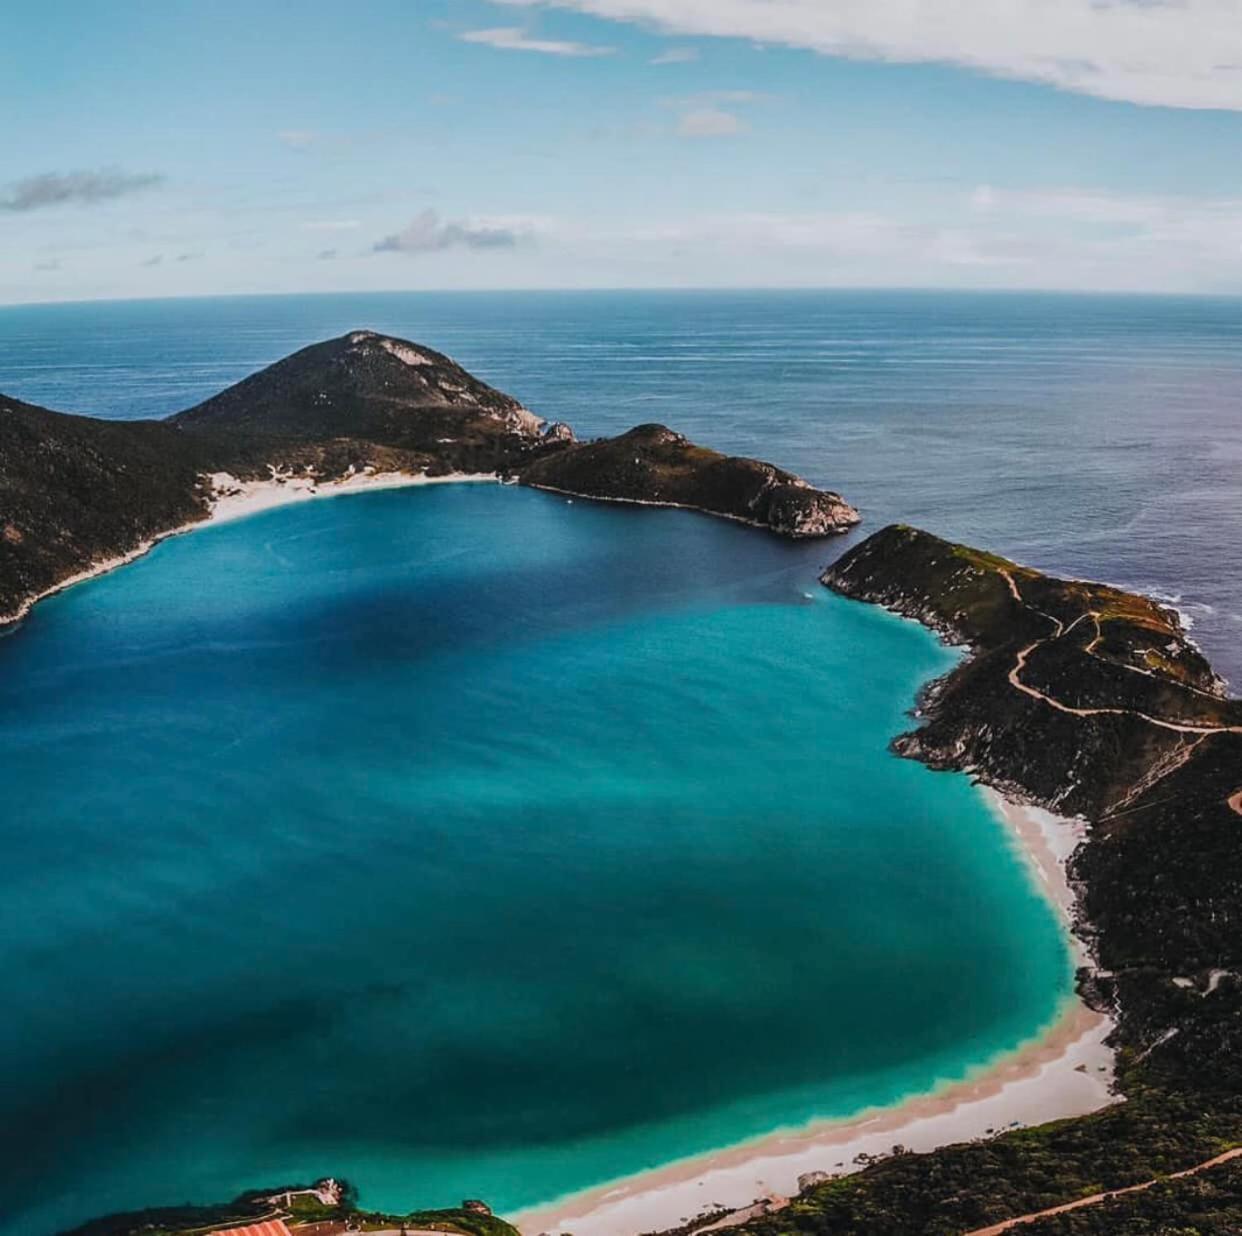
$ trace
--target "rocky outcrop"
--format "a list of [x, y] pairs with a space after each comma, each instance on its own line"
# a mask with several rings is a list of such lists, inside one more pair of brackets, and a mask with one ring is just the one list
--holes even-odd
[[661, 424], [647, 424], [610, 439], [574, 445], [531, 461], [518, 474], [521, 484], [594, 499], [688, 508], [744, 522], [793, 538], [820, 537], [844, 532], [859, 522], [859, 513], [836, 493], [815, 489], [799, 478], [772, 465], [751, 459], [727, 456], [696, 445]]

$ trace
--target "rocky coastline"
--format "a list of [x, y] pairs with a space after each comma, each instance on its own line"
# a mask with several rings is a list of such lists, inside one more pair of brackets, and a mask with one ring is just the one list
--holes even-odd
[[772, 465], [752, 459], [726, 456], [696, 445], [663, 425], [646, 423], [612, 439], [567, 446], [530, 462], [522, 468], [517, 479], [524, 485], [598, 500], [690, 509], [764, 528], [794, 539], [821, 537], [845, 532], [860, 522], [860, 514], [837, 493], [817, 490], [799, 478]]
[[158, 540], [210, 518], [219, 495], [215, 478], [226, 476], [237, 485], [301, 483], [324, 487], [367, 475], [422, 477], [488, 476], [585, 497], [684, 507], [753, 524], [787, 537], [829, 536], [847, 530], [860, 518], [837, 494], [818, 490], [770, 464], [719, 455], [661, 427], [644, 426], [613, 439], [579, 445], [568, 425], [547, 422], [514, 399], [482, 382], [444, 355], [414, 343], [369, 331], [356, 331], [296, 352], [196, 406], [159, 421], [116, 422], [52, 411], [0, 395], [0, 625], [19, 620], [40, 597], [138, 556]]

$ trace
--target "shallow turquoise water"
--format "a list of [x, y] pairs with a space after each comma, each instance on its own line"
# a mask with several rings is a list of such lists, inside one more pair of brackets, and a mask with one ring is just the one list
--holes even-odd
[[1003, 831], [965, 777], [935, 774], [886, 753], [918, 686], [953, 660], [919, 627], [830, 596], [814, 583], [825, 546], [795, 546], [696, 515], [598, 506], [491, 486], [448, 486], [313, 503], [172, 540], [136, 565], [53, 598], [0, 647], [0, 906], [0, 983], [10, 1015], [0, 1021], [0, 1193], [4, 1232], [33, 1236], [110, 1209], [228, 1195], [246, 1187], [335, 1172], [358, 1182], [365, 1202], [398, 1208], [482, 1196], [504, 1211], [817, 1116], [837, 1116], [924, 1089], [1024, 1040], [1054, 1015], [1072, 977], [1063, 937]]

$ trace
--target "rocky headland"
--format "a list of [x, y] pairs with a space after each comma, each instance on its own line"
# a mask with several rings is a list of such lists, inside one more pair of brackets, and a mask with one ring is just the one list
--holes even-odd
[[368, 331], [357, 331], [301, 350], [198, 405], [159, 421], [118, 422], [56, 412], [0, 396], [0, 623], [21, 617], [41, 595], [142, 553], [157, 540], [210, 518], [220, 498], [257, 485], [327, 487], [371, 477], [489, 476], [582, 496], [686, 507], [739, 520], [791, 537], [832, 535], [858, 522], [857, 513], [840, 499], [766, 463], [721, 456], [660, 427], [645, 426], [614, 439], [578, 445], [569, 426], [544, 420], [431, 348]]
[[694, 509], [765, 528], [792, 538], [821, 537], [847, 531], [861, 520], [858, 512], [834, 492], [817, 490], [801, 479], [770, 464], [748, 458], [730, 457], [692, 443], [683, 436], [660, 424], [644, 424], [609, 440], [567, 445], [565, 449], [548, 453], [524, 466], [518, 475], [522, 484], [602, 500]]

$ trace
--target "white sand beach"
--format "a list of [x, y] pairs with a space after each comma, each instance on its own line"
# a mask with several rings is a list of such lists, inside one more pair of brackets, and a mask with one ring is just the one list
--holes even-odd
[[[1072, 997], [1053, 1026], [1020, 1049], [979, 1070], [976, 1075], [888, 1109], [873, 1110], [846, 1121], [824, 1121], [678, 1162], [510, 1216], [526, 1236], [547, 1232], [592, 1236], [622, 1236], [671, 1228], [724, 1208], [755, 1213], [780, 1207], [799, 1190], [799, 1177], [812, 1173], [839, 1175], [858, 1170], [857, 1155], [888, 1155], [896, 1143], [919, 1152], [949, 1144], [992, 1136], [1011, 1128], [1089, 1113], [1116, 1101], [1111, 1091], [1113, 1058], [1104, 1040], [1113, 1028], [1109, 1020]], [[1066, 874], [1066, 861], [1083, 837], [1085, 824], [1007, 800], [985, 789], [997, 813], [1011, 829], [1041, 888], [1063, 915], [1068, 930], [1074, 899]], [[1077, 959], [1083, 956], [1080, 943], [1071, 936]]]
[[270, 509], [304, 501], [366, 492], [438, 484], [473, 482], [498, 482], [497, 474], [450, 473], [436, 476], [392, 472], [384, 474], [365, 468], [336, 481], [320, 482], [310, 475], [290, 473], [274, 473], [271, 479], [256, 481], [240, 481], [227, 473], [215, 473], [211, 478], [214, 496], [208, 523], [232, 521]]

